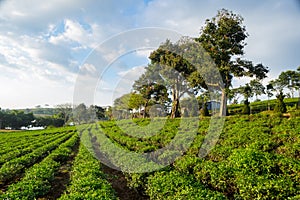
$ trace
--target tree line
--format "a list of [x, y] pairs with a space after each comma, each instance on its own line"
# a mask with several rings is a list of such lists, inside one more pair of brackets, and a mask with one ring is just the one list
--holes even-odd
[[287, 111], [286, 106], [283, 100], [285, 97], [294, 98], [295, 91], [298, 91], [298, 102], [296, 105], [296, 109], [298, 109], [300, 105], [300, 66], [295, 70], [288, 70], [281, 72], [279, 76], [275, 79], [268, 82], [268, 84], [264, 85], [260, 82], [256, 80], [252, 80], [244, 85], [237, 88], [230, 89], [229, 98], [234, 104], [238, 104], [238, 99], [240, 96], [244, 96], [243, 104], [244, 102], [243, 114], [250, 114], [250, 108], [249, 104], [250, 104], [249, 98], [255, 97], [255, 101], [260, 101], [257, 97], [263, 94], [267, 95], [268, 99], [268, 110], [271, 110], [269, 101], [272, 96], [276, 96], [277, 103], [274, 109], [277, 112], [285, 113]]
[[78, 124], [85, 123], [90, 123], [98, 120], [109, 119], [109, 109], [106, 109], [100, 106], [95, 105], [91, 105], [88, 107], [83, 103], [73, 107], [70, 103], [63, 104], [57, 105], [53, 109], [55, 114], [47, 116], [35, 115], [34, 116], [33, 112], [25, 113], [24, 110], [3, 110], [2, 111], [0, 107], [0, 129], [8, 128], [15, 129], [20, 129], [23, 127], [60, 127], [66, 125]]

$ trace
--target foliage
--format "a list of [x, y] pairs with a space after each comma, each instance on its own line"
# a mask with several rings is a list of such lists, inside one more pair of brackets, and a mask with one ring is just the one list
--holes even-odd
[[[163, 123], [164, 127], [158, 127], [163, 121], [152, 121], [148, 119], [140, 119], [116, 121], [103, 121], [96, 124], [101, 126], [102, 134], [98, 134], [100, 129], [95, 125], [81, 125], [81, 142], [79, 151], [72, 166], [71, 179], [61, 199], [116, 199], [116, 195], [109, 183], [105, 180], [106, 176], [101, 170], [101, 165], [93, 156], [95, 146], [92, 141], [97, 140], [103, 153], [111, 147], [104, 138], [110, 138], [110, 142], [127, 151], [144, 152], [155, 151], [171, 143], [176, 146], [184, 145], [181, 139], [178, 144], [171, 140], [182, 131], [182, 138], [186, 141], [185, 137], [191, 129], [196, 130], [197, 134], [188, 148], [184, 155], [178, 156], [170, 166], [162, 168], [158, 171], [146, 173], [126, 173], [128, 184], [145, 193], [152, 199], [298, 199], [300, 188], [300, 154], [299, 150], [300, 138], [300, 119], [296, 113], [289, 120], [278, 115], [262, 114], [253, 115], [231, 116], [226, 118], [226, 122], [217, 144], [205, 158], [198, 157], [200, 147], [209, 128], [210, 118], [202, 118], [197, 125], [189, 123], [180, 119], [169, 119]], [[2, 185], [12, 180], [16, 177], [20, 177], [1, 194], [1, 198], [16, 199], [31, 199], [43, 197], [49, 190], [61, 164], [67, 160], [72, 152], [71, 149], [78, 140], [78, 136], [71, 127], [30, 132], [0, 133], [0, 160], [9, 159], [0, 167]], [[150, 169], [155, 165], [149, 164], [145, 165], [146, 161], [119, 151], [115, 151], [109, 157], [111, 162], [123, 168], [129, 167], [123, 164], [128, 162], [136, 169]], [[157, 161], [171, 158], [179, 152], [169, 150], [157, 157]], [[131, 128], [133, 124], [139, 125], [140, 129]], [[151, 130], [158, 131], [151, 135]]]
[[172, 98], [172, 105], [171, 118], [180, 117], [180, 101], [181, 97], [185, 94], [195, 94], [200, 87], [206, 88], [204, 81], [200, 74], [197, 72], [196, 67], [183, 58], [182, 54], [183, 55], [187, 48], [191, 48], [193, 46], [191, 41], [185, 38], [183, 38], [176, 43], [172, 43], [169, 39], [158, 48], [158, 49], [151, 53], [150, 57], [151, 63], [155, 66], [157, 70], [155, 73], [161, 74], [164, 84], [168, 89]]
[[[224, 130], [215, 148], [210, 152], [206, 158], [199, 158], [198, 154], [205, 135], [209, 126], [209, 119], [204, 118], [199, 124], [197, 136], [184, 156], [177, 158], [171, 166], [162, 169], [158, 172], [141, 174], [128, 174], [129, 184], [139, 189], [143, 188], [152, 199], [217, 199], [221, 198], [230, 199], [287, 199], [299, 195], [300, 187], [299, 182], [300, 178], [299, 174], [300, 166], [299, 160], [300, 155], [297, 148], [300, 143], [299, 133], [300, 129], [298, 117], [292, 118], [288, 120], [275, 115], [272, 116], [261, 114], [256, 115], [242, 116], [233, 116], [226, 119]], [[106, 135], [122, 148], [142, 152], [150, 146], [154, 146], [154, 150], [166, 145], [171, 141], [172, 135], [176, 134], [175, 127], [171, 125], [176, 121], [170, 121], [168, 125], [158, 135], [148, 138], [139, 139], [125, 134], [111, 123], [105, 122], [101, 124]], [[171, 138], [166, 140], [166, 131], [172, 132]], [[122, 128], [130, 125], [130, 121], [123, 121]], [[115, 160], [122, 159], [122, 155]], [[133, 166], [135, 160], [132, 158]], [[142, 166], [136, 165], [137, 168]], [[127, 160], [131, 158], [126, 157]]]
[[51, 186], [51, 181], [53, 181], [55, 173], [58, 169], [61, 164], [71, 155], [73, 146], [77, 143], [79, 138], [77, 134], [73, 134], [73, 136], [65, 142], [63, 143], [43, 160], [39, 163], [37, 163], [27, 170], [26, 171], [23, 178], [19, 181], [15, 183], [10, 185], [4, 194], [0, 196], [4, 199], [35, 199], [44, 195], [48, 192]]
[[218, 192], [212, 191], [207, 188], [201, 183], [196, 181], [193, 176], [179, 173], [181, 172], [173, 171], [168, 172], [165, 171], [161, 172], [157, 172], [152, 176], [148, 177], [147, 192], [151, 199], [208, 199], [226, 199], [225, 196]]
[[72, 119], [78, 124], [86, 123], [90, 123], [98, 121], [99, 119], [103, 119], [105, 116], [105, 112], [104, 108], [101, 107], [96, 105], [90, 105], [88, 108], [84, 103], [80, 103], [80, 104], [74, 107], [72, 114]]
[[180, 103], [181, 105], [181, 112], [182, 112], [184, 117], [195, 117], [199, 116], [199, 109], [198, 102], [196, 98], [186, 98], [182, 99]]
[[[268, 110], [268, 106], [270, 108], [270, 112], [272, 112], [274, 109], [277, 103], [277, 100], [275, 99], [269, 99], [271, 100], [267, 100], [255, 102], [251, 102], [250, 105], [251, 109], [251, 113], [257, 113], [264, 112]], [[232, 104], [228, 106], [228, 107], [230, 115], [238, 114], [242, 114], [242, 111], [244, 104]], [[298, 104], [298, 98], [284, 98], [284, 102], [287, 106], [294, 107]]]
[[69, 138], [70, 138], [73, 133], [72, 132], [63, 135], [55, 140], [49, 143], [35, 149], [33, 151], [23, 155], [19, 157], [16, 157], [3, 164], [0, 169], [0, 183], [4, 183], [10, 180], [14, 177], [22, 173], [24, 169], [32, 165], [38, 161], [39, 160], [48, 156], [50, 152], [58, 147], [58, 146]]
[[72, 116], [72, 104], [68, 103], [64, 104], [62, 104], [56, 105], [57, 113], [57, 114], [59, 117], [59, 118], [63, 119], [63, 124], [66, 124]]
[[285, 87], [289, 89], [291, 93], [291, 96], [294, 97], [294, 90], [299, 90], [300, 88], [300, 73], [296, 71], [288, 70], [287, 71], [281, 72], [281, 73], [278, 77], [278, 81], [281, 86], [282, 84], [282, 87]]
[[24, 111], [19, 110], [3, 111], [0, 108], [0, 129], [7, 127], [9, 127], [13, 129], [19, 129], [23, 126], [26, 127], [30, 125], [34, 119], [34, 117], [32, 113], [25, 114]]
[[265, 94], [265, 88], [262, 83], [258, 80], [254, 79], [255, 80], [251, 80], [249, 86], [250, 84], [251, 89], [253, 93], [254, 94], [256, 95], [256, 99], [258, 99], [257, 97], [263, 94]]
[[268, 69], [264, 66], [260, 64], [253, 66], [252, 62], [247, 60], [243, 60], [244, 48], [246, 45], [245, 39], [246, 39], [248, 35], [244, 26], [243, 25], [243, 18], [239, 15], [224, 9], [218, 11], [217, 16], [211, 19], [207, 19], [204, 26], [201, 30], [200, 36], [196, 40], [201, 43], [203, 47], [210, 55], [215, 62], [219, 70], [222, 77], [223, 81], [225, 87], [222, 90], [221, 115], [226, 115], [227, 100], [226, 93], [231, 85], [233, 77], [254, 76], [259, 80], [260, 80], [266, 77], [266, 73], [268, 73]]
[[142, 97], [144, 102], [143, 104], [144, 110], [143, 116], [144, 118], [149, 115], [148, 114], [149, 110], [148, 107], [154, 104], [158, 104], [163, 105], [165, 110], [166, 110], [170, 100], [168, 96], [167, 88], [163, 85], [164, 81], [160, 75], [159, 76], [159, 72], [157, 69], [157, 65], [150, 64], [144, 69], [146, 69], [145, 73], [140, 76], [139, 79], [134, 82], [133, 86], [134, 90], [138, 92]]
[[284, 113], [287, 111], [286, 105], [283, 100], [284, 100], [285, 94], [284, 96], [282, 92], [281, 92], [276, 96], [277, 98], [277, 103], [274, 109], [275, 112]]
[[55, 116], [47, 116], [45, 117], [36, 117], [35, 120], [36, 120], [34, 124], [35, 126], [48, 127], [50, 126], [55, 127], [62, 127], [64, 124], [64, 120], [60, 118], [58, 118]]
[[209, 112], [207, 106], [208, 106], [207, 103], [203, 103], [202, 107], [200, 111], [200, 115], [203, 116], [209, 116]]
[[63, 200], [72, 199], [117, 199], [115, 193], [110, 185], [105, 178], [105, 176], [101, 169], [99, 161], [87, 150], [83, 144], [80, 144], [79, 152], [75, 159], [71, 175], [71, 182], [66, 191], [59, 199]]
[[243, 108], [242, 113], [245, 114], [249, 115], [250, 113], [250, 105], [249, 107], [250, 103], [247, 98], [244, 102], [244, 104]]

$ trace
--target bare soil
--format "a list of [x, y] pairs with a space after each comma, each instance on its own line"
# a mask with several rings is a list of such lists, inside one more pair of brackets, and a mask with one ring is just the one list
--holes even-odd
[[79, 142], [73, 147], [72, 151], [73, 150], [71, 155], [68, 160], [63, 163], [62, 164], [59, 169], [57, 173], [55, 175], [54, 179], [51, 184], [51, 188], [50, 191], [43, 197], [37, 199], [41, 200], [54, 200], [59, 198], [65, 191], [70, 181], [70, 175], [72, 168], [74, 159], [78, 153], [79, 147], [79, 143], [81, 142]]
[[[111, 168], [104, 164], [102, 164], [101, 167], [102, 171], [107, 175], [107, 179], [110, 183], [115, 191], [116, 191], [117, 197], [121, 200], [149, 200], [149, 197], [144, 195], [142, 191], [138, 191], [133, 188], [130, 188], [127, 183], [127, 181], [124, 174], [119, 170]], [[93, 138], [92, 140], [94, 151], [96, 155], [96, 157], [101, 158], [105, 158], [105, 155], [102, 154], [97, 147], [99, 146], [97, 142], [96, 143], [96, 138]], [[109, 163], [108, 159], [107, 161], [106, 159], [106, 163]]]

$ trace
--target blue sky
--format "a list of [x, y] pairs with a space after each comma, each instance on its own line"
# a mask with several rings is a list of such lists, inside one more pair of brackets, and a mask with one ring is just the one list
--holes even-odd
[[[249, 37], [248, 37], [245, 57], [255, 63], [262, 63], [270, 68], [269, 78], [265, 82], [276, 77], [282, 71], [289, 69], [296, 69], [299, 65], [300, 27], [298, 22], [300, 18], [300, 4], [295, 0], [269, 0], [261, 1], [257, 0], [249, 1], [227, 0], [191, 0], [187, 1], [173, 0], [133, 1], [135, 0], [119, 1], [66, 0], [62, 1], [56, 0], [43, 1], [35, 0], [5, 0], [0, 2], [0, 108], [24, 108], [47, 104], [54, 105], [73, 101], [74, 88], [79, 70], [86, 62], [93, 49], [113, 36], [132, 29], [148, 27], [157, 27], [174, 30], [184, 35], [195, 37], [199, 35], [200, 30], [206, 19], [215, 16], [218, 9], [225, 8], [242, 15]], [[141, 74], [142, 67], [148, 63], [147, 56], [150, 51], [137, 51], [120, 58], [114, 58], [113, 51], [108, 59], [116, 59], [99, 82], [95, 96], [94, 103], [100, 105], [110, 104], [114, 96], [118, 96], [115, 92], [125, 79]], [[245, 80], [235, 79], [234, 85], [242, 84]], [[121, 89], [121, 93], [126, 91]]]

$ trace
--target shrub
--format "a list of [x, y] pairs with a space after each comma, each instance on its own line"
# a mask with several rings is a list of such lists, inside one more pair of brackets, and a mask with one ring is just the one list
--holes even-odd
[[283, 100], [284, 100], [285, 96], [282, 92], [282, 91], [276, 96], [277, 98], [277, 102], [274, 109], [275, 112], [284, 113], [286, 113], [287, 110], [286, 105]]
[[250, 103], [247, 98], [244, 102], [244, 104], [243, 108], [242, 113], [245, 114], [249, 115], [250, 113], [250, 105], [249, 107]]

